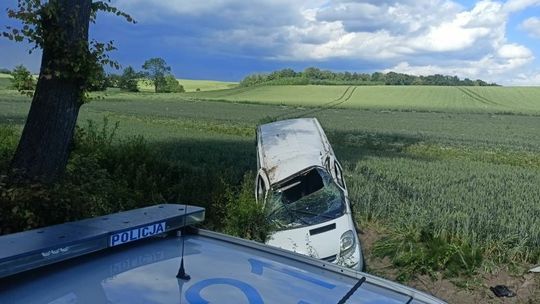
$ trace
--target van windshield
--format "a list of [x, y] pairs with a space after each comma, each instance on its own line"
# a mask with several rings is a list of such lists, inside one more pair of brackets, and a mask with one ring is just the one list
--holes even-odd
[[337, 187], [332, 178], [323, 168], [314, 168], [280, 185], [269, 194], [266, 205], [267, 214], [271, 222], [276, 225], [278, 230], [290, 229], [305, 226], [313, 225], [337, 218], [343, 215], [346, 209], [343, 192]]

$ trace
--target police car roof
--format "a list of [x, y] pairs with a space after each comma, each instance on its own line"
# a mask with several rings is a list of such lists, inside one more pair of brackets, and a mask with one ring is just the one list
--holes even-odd
[[72, 258], [145, 237], [164, 232], [181, 228], [184, 224], [189, 225], [203, 221], [205, 213], [204, 208], [192, 206], [173, 204], [161, 204], [78, 221], [61, 224], [23, 232], [0, 236], [0, 278], [46, 265], [63, 261]]
[[208, 303], [338, 303], [362, 277], [367, 279], [352, 295], [347, 303], [445, 303], [435, 298], [407, 287], [363, 273], [266, 245], [203, 230], [196, 230], [185, 238], [185, 261], [186, 271], [191, 277], [189, 281], [178, 280], [175, 276], [179, 267], [182, 244], [182, 237], [154, 238], [113, 247], [103, 251], [4, 278], [0, 280], [0, 303]]

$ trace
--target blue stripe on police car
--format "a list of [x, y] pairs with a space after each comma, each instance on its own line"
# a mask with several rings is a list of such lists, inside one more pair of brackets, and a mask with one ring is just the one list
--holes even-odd
[[165, 232], [165, 222], [160, 222], [162, 223], [157, 223], [142, 227], [137, 228], [130, 230], [117, 233], [110, 236], [109, 241], [109, 247], [115, 246], [133, 241], [144, 238], [156, 235]]

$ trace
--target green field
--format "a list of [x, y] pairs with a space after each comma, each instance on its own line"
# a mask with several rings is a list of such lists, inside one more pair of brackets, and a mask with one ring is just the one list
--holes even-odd
[[[186, 92], [196, 92], [198, 88], [201, 92], [208, 91], [221, 90], [230, 89], [235, 87], [239, 84], [236, 82], [231, 82], [208, 80], [179, 79], [177, 79], [184, 88]], [[6, 89], [12, 84], [9, 80], [11, 77], [11, 75], [0, 73], [0, 89]], [[142, 92], [153, 92], [154, 90], [153, 86], [147, 82], [143, 81], [139, 81], [139, 87]]]
[[[433, 251], [443, 255], [441, 267], [445, 268], [454, 254], [462, 258], [458, 263], [464, 269], [512, 264], [527, 265], [540, 263], [540, 97], [540, 88], [472, 87], [359, 87], [329, 86], [283, 87], [242, 88], [199, 93], [167, 94], [107, 92], [104, 100], [96, 100], [82, 106], [79, 123], [83, 127], [89, 119], [100, 123], [104, 117], [120, 123], [117, 133], [122, 139], [142, 134], [153, 149], [170, 162], [191, 168], [188, 175], [179, 179], [196, 181], [179, 196], [182, 202], [207, 206], [209, 219], [220, 215], [221, 197], [214, 180], [220, 178], [237, 190], [245, 173], [256, 170], [254, 131], [257, 124], [270, 119], [315, 116], [320, 120], [339, 158], [343, 163], [350, 194], [361, 227], [367, 223], [375, 223], [388, 231], [394, 231], [395, 239], [388, 242], [409, 248], [403, 252], [415, 252], [417, 243], [426, 242], [425, 235], [449, 246], [447, 251]], [[22, 126], [30, 104], [28, 98], [10, 90], [0, 90], [0, 124]], [[472, 252], [481, 252], [481, 264], [471, 264]], [[424, 261], [415, 256], [414, 262], [421, 264], [420, 272], [428, 269]], [[157, 198], [168, 197], [162, 193]]]
[[11, 82], [10, 80], [11, 76], [7, 74], [4, 74], [0, 73], [0, 90], [2, 89], [6, 89], [11, 86]]
[[[239, 84], [236, 82], [229, 82], [209, 80], [203, 80], [181, 79], [177, 79], [184, 88], [185, 92], [196, 92], [198, 88], [200, 92], [201, 91], [209, 91], [230, 89], [235, 87]], [[154, 92], [154, 88], [150, 83], [143, 81], [139, 81], [139, 89], [143, 92]]]
[[204, 92], [187, 94], [190, 98], [214, 100], [222, 100], [238, 102], [250, 102], [270, 104], [304, 106], [329, 106], [341, 108], [371, 109], [417, 111], [435, 111], [507, 113], [540, 114], [540, 87], [459, 87], [411, 86], [321, 86], [309, 85], [307, 86], [261, 86], [209, 92]]

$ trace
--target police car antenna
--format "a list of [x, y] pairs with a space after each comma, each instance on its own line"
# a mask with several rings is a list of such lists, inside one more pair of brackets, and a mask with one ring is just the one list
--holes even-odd
[[187, 209], [187, 205], [184, 205], [185, 210], [184, 214], [183, 223], [181, 230], [182, 244], [181, 256], [181, 260], [180, 267], [176, 276], [176, 278], [187, 281], [190, 280], [190, 276], [185, 272], [184, 263], [184, 249], [185, 229], [186, 225]]
[[347, 302], [347, 301], [356, 291], [366, 280], [366, 277], [363, 277], [356, 282], [356, 283], [346, 294], [338, 303], [339, 304], [343, 304]]

